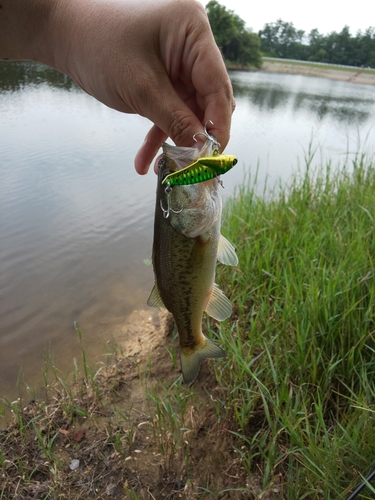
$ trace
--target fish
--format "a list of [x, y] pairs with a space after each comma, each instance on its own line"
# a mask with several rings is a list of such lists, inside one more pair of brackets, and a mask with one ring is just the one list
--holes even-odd
[[201, 363], [204, 359], [225, 357], [225, 353], [221, 347], [203, 334], [202, 323], [204, 312], [218, 321], [226, 320], [231, 314], [232, 306], [229, 300], [215, 283], [215, 272], [217, 261], [227, 265], [237, 266], [238, 259], [233, 245], [220, 233], [222, 205], [219, 189], [222, 187], [218, 177], [195, 184], [170, 186], [163, 185], [163, 180], [170, 174], [184, 168], [202, 156], [210, 156], [217, 144], [213, 137], [208, 134], [202, 149], [172, 146], [166, 143], [162, 145], [163, 153], [158, 165], [158, 175], [154, 227], [152, 258], [155, 282], [147, 303], [152, 307], [165, 307], [173, 316], [179, 334], [181, 370], [184, 382], [188, 385], [192, 384], [199, 374]]
[[219, 154], [218, 150], [214, 148], [212, 155], [201, 157], [190, 165], [182, 169], [176, 171], [169, 174], [163, 179], [162, 184], [177, 185], [185, 185], [203, 182], [228, 172], [232, 167], [236, 165], [238, 161], [236, 157], [232, 155]]

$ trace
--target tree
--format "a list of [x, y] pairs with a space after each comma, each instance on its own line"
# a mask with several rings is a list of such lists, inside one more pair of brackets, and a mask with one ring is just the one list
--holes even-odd
[[340, 33], [334, 32], [329, 33], [325, 38], [324, 43], [324, 48], [327, 54], [327, 62], [334, 64], [351, 65], [355, 65], [355, 53], [354, 46], [355, 42], [350, 34], [349, 27], [346, 25]]
[[283, 58], [297, 59], [363, 67], [375, 67], [375, 27], [369, 27], [363, 34], [360, 30], [355, 37], [351, 35], [349, 27], [345, 26], [339, 33], [332, 32], [324, 36], [316, 29], [311, 30], [307, 37], [302, 30], [297, 30], [292, 23], [285, 22], [279, 19], [274, 23], [267, 23], [259, 33], [261, 44], [261, 50], [268, 55]]
[[262, 64], [262, 60], [260, 48], [261, 43], [258, 35], [251, 31], [246, 29], [241, 33], [240, 44], [238, 50], [238, 54], [237, 58], [243, 67], [248, 64], [260, 68]]
[[369, 27], [363, 34], [360, 30], [357, 34], [356, 38], [357, 42], [356, 51], [356, 59], [358, 63], [357, 66], [362, 66], [375, 68], [375, 27]]
[[311, 30], [308, 36], [308, 60], [311, 61], [323, 62], [327, 62], [327, 53], [324, 47], [324, 36], [316, 29]]
[[260, 41], [258, 35], [245, 27], [245, 22], [236, 14], [232, 11], [221, 5], [215, 0], [211, 0], [206, 6], [206, 10], [215, 40], [225, 59], [241, 64], [243, 67], [249, 65], [257, 67], [261, 67], [262, 62], [260, 50]]
[[206, 6], [206, 10], [212, 31], [217, 45], [222, 51], [229, 45], [231, 41], [236, 35], [236, 28], [233, 16], [232, 11], [227, 11], [226, 7], [221, 5], [215, 0], [211, 0]]
[[279, 19], [274, 23], [269, 23], [265, 24], [264, 28], [258, 33], [261, 41], [261, 49], [265, 52], [281, 58], [302, 59], [306, 57], [304, 46], [302, 42], [304, 38], [305, 32], [302, 30], [297, 30], [292, 23], [286, 22], [280, 19]]

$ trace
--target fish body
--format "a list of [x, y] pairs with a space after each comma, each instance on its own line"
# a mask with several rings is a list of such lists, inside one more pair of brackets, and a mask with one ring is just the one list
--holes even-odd
[[222, 203], [219, 191], [220, 185], [217, 178], [196, 184], [167, 187], [162, 184], [166, 174], [182, 168], [192, 161], [196, 161], [199, 154], [209, 153], [213, 141], [207, 140], [201, 151], [195, 148], [179, 148], [164, 144], [162, 158], [159, 163], [158, 182], [154, 229], [153, 262], [155, 284], [148, 301], [149, 306], [164, 307], [173, 314], [179, 335], [181, 367], [184, 381], [190, 385], [198, 375], [201, 361], [207, 358], [216, 358], [225, 356], [224, 350], [202, 334], [202, 320], [204, 311], [217, 320], [226, 319], [231, 313], [232, 307], [229, 301], [214, 282], [217, 259], [226, 264], [236, 265], [238, 261], [234, 248], [220, 233]]
[[186, 167], [169, 174], [163, 179], [162, 183], [172, 186], [177, 185], [185, 185], [203, 182], [209, 180], [226, 173], [235, 165], [236, 165], [238, 161], [236, 157], [232, 155], [219, 154], [217, 150], [214, 150], [212, 155], [201, 157], [190, 165]]

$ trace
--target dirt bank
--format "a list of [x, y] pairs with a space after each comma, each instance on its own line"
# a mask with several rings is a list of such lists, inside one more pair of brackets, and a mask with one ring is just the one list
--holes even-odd
[[294, 74], [317, 77], [325, 78], [363, 84], [375, 85], [375, 73], [370, 73], [359, 69], [357, 72], [352, 70], [337, 69], [321, 66], [274, 61], [264, 60], [261, 71], [280, 73]]
[[[232, 413], [223, 406], [217, 406], [227, 388], [218, 387], [211, 362], [203, 363], [198, 382], [191, 388], [178, 384], [179, 362], [174, 362], [174, 353], [178, 353], [178, 342], [172, 334], [173, 322], [170, 313], [149, 310], [134, 312], [120, 328], [125, 340], [118, 348], [122, 353], [110, 358], [93, 372], [89, 368], [85, 377], [69, 383], [60, 378], [48, 385], [46, 402], [33, 399], [27, 404], [9, 403], [13, 413], [7, 426], [0, 431], [0, 500], [79, 500], [83, 499], [106, 500], [140, 499], [144, 500], [175, 499], [192, 500], [203, 497], [207, 500], [241, 500], [259, 498], [262, 491], [262, 474], [257, 472], [248, 477], [241, 463], [233, 432], [237, 431], [237, 424], [228, 417]], [[270, 491], [261, 495], [264, 500], [282, 499], [279, 484], [273, 484]]]

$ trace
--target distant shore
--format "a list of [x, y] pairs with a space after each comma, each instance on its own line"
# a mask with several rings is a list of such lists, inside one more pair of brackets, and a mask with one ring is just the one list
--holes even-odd
[[[310, 64], [295, 62], [275, 60], [270, 60], [263, 60], [262, 69], [251, 69], [254, 71], [262, 71], [276, 73], [282, 73], [318, 77], [363, 84], [375, 85], [375, 71], [368, 71], [358, 68], [358, 70], [351, 68], [345, 69], [347, 68], [316, 65], [312, 63]], [[229, 69], [242, 69], [239, 67], [229, 66]]]

